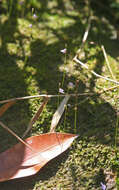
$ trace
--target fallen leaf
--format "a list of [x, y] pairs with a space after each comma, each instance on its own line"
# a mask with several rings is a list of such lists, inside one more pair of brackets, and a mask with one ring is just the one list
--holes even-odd
[[38, 136], [33, 136], [29, 138], [28, 137], [25, 141], [34, 151], [33, 151], [26, 146], [22, 143], [17, 144], [11, 148], [0, 154], [0, 182], [10, 180], [12, 179], [24, 177], [32, 175], [36, 173], [48, 162], [66, 150], [70, 146], [74, 139], [78, 137], [79, 136], [74, 134], [60, 133], [45, 133], [47, 134], [42, 134]]

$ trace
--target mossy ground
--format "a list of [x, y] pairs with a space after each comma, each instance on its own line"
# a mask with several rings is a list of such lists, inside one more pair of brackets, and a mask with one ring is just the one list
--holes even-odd
[[[118, 130], [116, 135], [115, 131], [118, 126], [119, 96], [119, 92], [118, 88], [100, 95], [97, 93], [104, 89], [109, 88], [115, 85], [113, 83], [97, 78], [74, 62], [72, 60], [81, 43], [82, 38], [87, 24], [87, 19], [89, 7], [87, 7], [86, 3], [81, 1], [34, 1], [20, 5], [16, 0], [13, 7], [7, 6], [7, 0], [3, 5], [0, 18], [0, 100], [11, 98], [45, 93], [50, 94], [58, 94], [59, 88], [65, 71], [65, 78], [63, 88], [65, 92], [68, 92], [67, 85], [70, 81], [75, 84], [78, 79], [78, 93], [91, 92], [95, 94], [92, 96], [79, 96], [77, 100], [73, 97], [69, 101], [69, 105], [56, 131], [74, 133], [80, 134], [78, 138], [73, 144], [70, 149], [49, 163], [36, 175], [28, 178], [0, 183], [0, 189], [5, 190], [46, 190], [44, 189], [59, 190], [101, 190], [100, 182], [102, 182], [111, 188], [111, 184], [110, 179], [112, 179], [112, 189], [117, 188], [114, 183], [115, 177], [118, 185], [118, 169], [119, 165], [118, 156]], [[108, 69], [100, 45], [104, 45], [109, 59], [110, 65], [117, 81], [119, 78], [119, 41], [113, 38], [116, 33], [116, 29], [113, 22], [113, 18], [109, 18], [108, 12], [99, 8], [98, 13], [94, 3], [91, 8], [94, 16], [88, 38], [83, 51], [82, 61], [87, 62], [90, 68], [99, 74], [112, 78]], [[12, 129], [21, 137], [27, 126], [29, 121], [41, 104], [42, 99], [29, 100], [19, 101], [5, 113], [1, 120]], [[56, 98], [51, 98], [39, 119], [33, 127], [31, 135], [47, 132], [49, 131], [51, 120], [54, 113], [60, 100]], [[1, 152], [14, 144], [18, 141], [9, 134], [4, 129], [0, 128]], [[67, 47], [67, 59], [65, 64], [65, 55], [61, 54], [60, 50]], [[37, 18], [33, 18], [33, 14], [37, 14]], [[76, 125], [75, 124], [75, 117], [77, 114]], [[77, 113], [75, 108], [77, 102]], [[71, 93], [76, 91], [75, 88]]]

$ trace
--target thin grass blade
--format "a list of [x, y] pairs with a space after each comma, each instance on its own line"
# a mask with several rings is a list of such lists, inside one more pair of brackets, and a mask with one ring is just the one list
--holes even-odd
[[11, 101], [7, 103], [0, 107], [0, 117], [6, 112], [8, 108], [12, 106], [12, 105], [16, 103], [16, 101]]
[[39, 109], [38, 110], [29, 123], [27, 130], [24, 132], [23, 137], [24, 138], [32, 128], [33, 125], [39, 117], [44, 108], [47, 103], [49, 99], [48, 97], [45, 97], [43, 102]]
[[62, 115], [65, 109], [65, 107], [70, 97], [70, 95], [66, 95], [64, 99], [63, 100], [54, 114], [52, 120], [50, 130], [50, 132], [54, 132], [56, 127], [57, 126]]

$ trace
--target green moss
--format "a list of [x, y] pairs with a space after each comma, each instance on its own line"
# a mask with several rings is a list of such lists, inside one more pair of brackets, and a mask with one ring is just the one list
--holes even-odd
[[[87, 19], [87, 13], [88, 7], [84, 2], [80, 1], [44, 1], [32, 0], [22, 5], [18, 5], [12, 10], [11, 17], [8, 16], [9, 5], [5, 0], [2, 7], [0, 27], [0, 100], [16, 97], [32, 95], [45, 93], [50, 94], [57, 94], [59, 90], [65, 70], [65, 79], [63, 88], [65, 92], [68, 92], [67, 86], [70, 81], [75, 84], [77, 79], [80, 80], [76, 91], [79, 93], [90, 92], [94, 93], [94, 96], [79, 96], [76, 101], [74, 97], [70, 98], [69, 105], [58, 126], [56, 131], [80, 134], [79, 137], [73, 144], [67, 152], [53, 160], [48, 164], [36, 175], [20, 181], [11, 181], [0, 184], [0, 189], [5, 190], [15, 189], [32, 190], [43, 190], [47, 189], [51, 190], [55, 189], [60, 190], [99, 190], [101, 181], [107, 184], [105, 171], [113, 171], [118, 185], [119, 181], [119, 173], [118, 169], [119, 165], [118, 158], [118, 137], [117, 140], [117, 152], [115, 153], [114, 145], [115, 141], [115, 129], [119, 107], [118, 96], [118, 89], [113, 90], [99, 95], [97, 93], [104, 89], [109, 88], [114, 85], [113, 83], [97, 78], [88, 71], [76, 64], [72, 60], [76, 52], [80, 47], [83, 36], [85, 31]], [[85, 52], [80, 55], [81, 60], [87, 64], [90, 70], [94, 70], [98, 74], [112, 78], [108, 69], [101, 48], [102, 43], [106, 50], [110, 64], [112, 70], [116, 79], [119, 80], [119, 55], [118, 51], [119, 47], [117, 40], [112, 40], [110, 37], [116, 28], [114, 24], [113, 27], [111, 21], [105, 14], [95, 11], [95, 7], [91, 6], [92, 11], [95, 16], [90, 29], [88, 38], [83, 50]], [[37, 111], [43, 100], [43, 98], [20, 101], [6, 112], [2, 118], [3, 122], [13, 130], [21, 137], [27, 127], [30, 120]], [[29, 136], [47, 132], [49, 131], [52, 118], [58, 104], [63, 99], [51, 98], [48, 103], [37, 122], [33, 126], [32, 131]], [[1, 152], [10, 147], [18, 141], [1, 128], [0, 129]], [[59, 51], [67, 47], [66, 63], [64, 63], [65, 56]], [[76, 127], [74, 123], [76, 105], [77, 107], [77, 116]], [[37, 18], [32, 17], [35, 12]], [[72, 90], [74, 94], [76, 89]]]

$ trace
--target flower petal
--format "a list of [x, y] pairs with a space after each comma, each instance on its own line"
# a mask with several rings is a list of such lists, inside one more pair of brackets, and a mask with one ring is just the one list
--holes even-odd
[[66, 54], [67, 50], [66, 48], [59, 51], [62, 52], [60, 53]]

